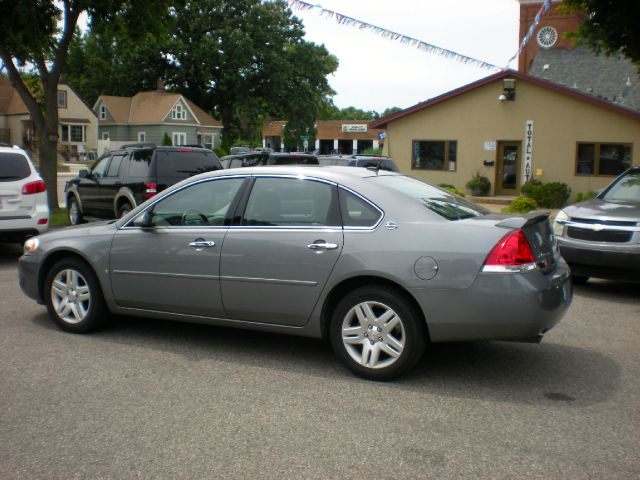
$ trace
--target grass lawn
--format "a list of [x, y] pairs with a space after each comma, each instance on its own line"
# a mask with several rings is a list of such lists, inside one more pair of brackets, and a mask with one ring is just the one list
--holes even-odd
[[50, 216], [50, 226], [54, 227], [56, 226], [60, 227], [61, 226], [66, 226], [70, 225], [68, 219], [67, 213], [67, 209], [58, 208], [53, 211]]

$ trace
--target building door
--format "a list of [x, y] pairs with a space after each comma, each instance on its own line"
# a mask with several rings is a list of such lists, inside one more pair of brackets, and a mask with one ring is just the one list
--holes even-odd
[[498, 142], [495, 187], [495, 195], [518, 195], [520, 185], [519, 176], [521, 161], [521, 142]]

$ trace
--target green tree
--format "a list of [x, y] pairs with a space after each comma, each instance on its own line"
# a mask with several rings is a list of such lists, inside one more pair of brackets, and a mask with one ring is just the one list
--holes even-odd
[[[131, 28], [137, 28], [139, 32], [148, 27], [147, 21], [151, 12], [158, 8], [161, 2], [150, 0], [0, 0], [0, 58], [4, 64], [11, 82], [28, 109], [37, 131], [39, 142], [40, 171], [47, 184], [49, 209], [57, 208], [57, 167], [58, 121], [57, 88], [60, 77], [65, 69], [69, 49], [80, 13], [86, 12], [91, 21], [109, 22], [121, 11]], [[43, 100], [41, 105], [23, 80], [22, 72], [31, 68], [37, 73], [41, 83]]]
[[100, 95], [133, 96], [136, 92], [155, 89], [157, 80], [164, 77], [169, 61], [162, 55], [169, 37], [170, 19], [167, 9], [158, 13], [154, 30], [141, 32], [128, 28], [127, 21], [122, 12], [109, 22], [95, 22], [84, 35], [77, 31], [70, 45], [67, 64], [64, 75], [68, 82], [89, 105], [93, 105]]
[[188, 0], [175, 19], [175, 31], [168, 51], [172, 65], [167, 76], [168, 84], [220, 119], [224, 126], [223, 144], [226, 148], [239, 138], [254, 138], [267, 118], [286, 118], [293, 130], [311, 128], [324, 100], [333, 94], [326, 77], [337, 68], [337, 60], [322, 47], [305, 41], [301, 21], [291, 14], [286, 2], [282, 0], [263, 2], [259, 0]]
[[585, 19], [575, 32], [569, 36], [584, 42], [597, 53], [603, 52], [608, 55], [621, 53], [637, 65], [640, 71], [640, 27], [640, 2], [636, 0], [564, 0], [564, 8], [570, 11], [581, 11], [586, 13]]

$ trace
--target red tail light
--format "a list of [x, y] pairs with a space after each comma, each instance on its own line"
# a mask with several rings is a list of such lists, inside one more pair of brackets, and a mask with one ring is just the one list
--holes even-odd
[[532, 270], [537, 268], [534, 256], [529, 243], [521, 230], [514, 230], [502, 238], [489, 254], [486, 259], [482, 269], [483, 272], [519, 272]]
[[28, 183], [22, 186], [21, 193], [24, 195], [28, 195], [40, 193], [46, 191], [46, 185], [44, 181], [40, 180]]
[[157, 193], [157, 184], [153, 182], [150, 182], [145, 185], [146, 190], [143, 196], [144, 199], [148, 199], [156, 195]]

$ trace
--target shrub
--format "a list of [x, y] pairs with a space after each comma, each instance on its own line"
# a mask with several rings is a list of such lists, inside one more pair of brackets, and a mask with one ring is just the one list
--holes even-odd
[[509, 206], [502, 210], [508, 213], [526, 213], [530, 211], [534, 210], [538, 208], [537, 202], [533, 199], [525, 196], [521, 196], [512, 201]]
[[521, 191], [524, 195], [535, 200], [540, 207], [547, 208], [560, 208], [565, 205], [571, 194], [571, 190], [568, 185], [562, 182], [553, 182], [544, 184], [539, 180], [534, 179], [522, 186]]
[[382, 154], [382, 148], [368, 148], [361, 152], [365, 155], [377, 156], [381, 156]]
[[162, 145], [165, 146], [172, 146], [172, 141], [168, 133], [165, 133], [163, 138]]
[[482, 196], [487, 194], [491, 188], [491, 184], [488, 178], [480, 173], [478, 170], [473, 175], [471, 179], [465, 185], [472, 195], [477, 196]]
[[458, 189], [453, 185], [444, 183], [440, 183], [442, 184], [438, 184], [439, 187], [448, 191], [454, 194], [464, 197], [465, 193], [462, 191]]

